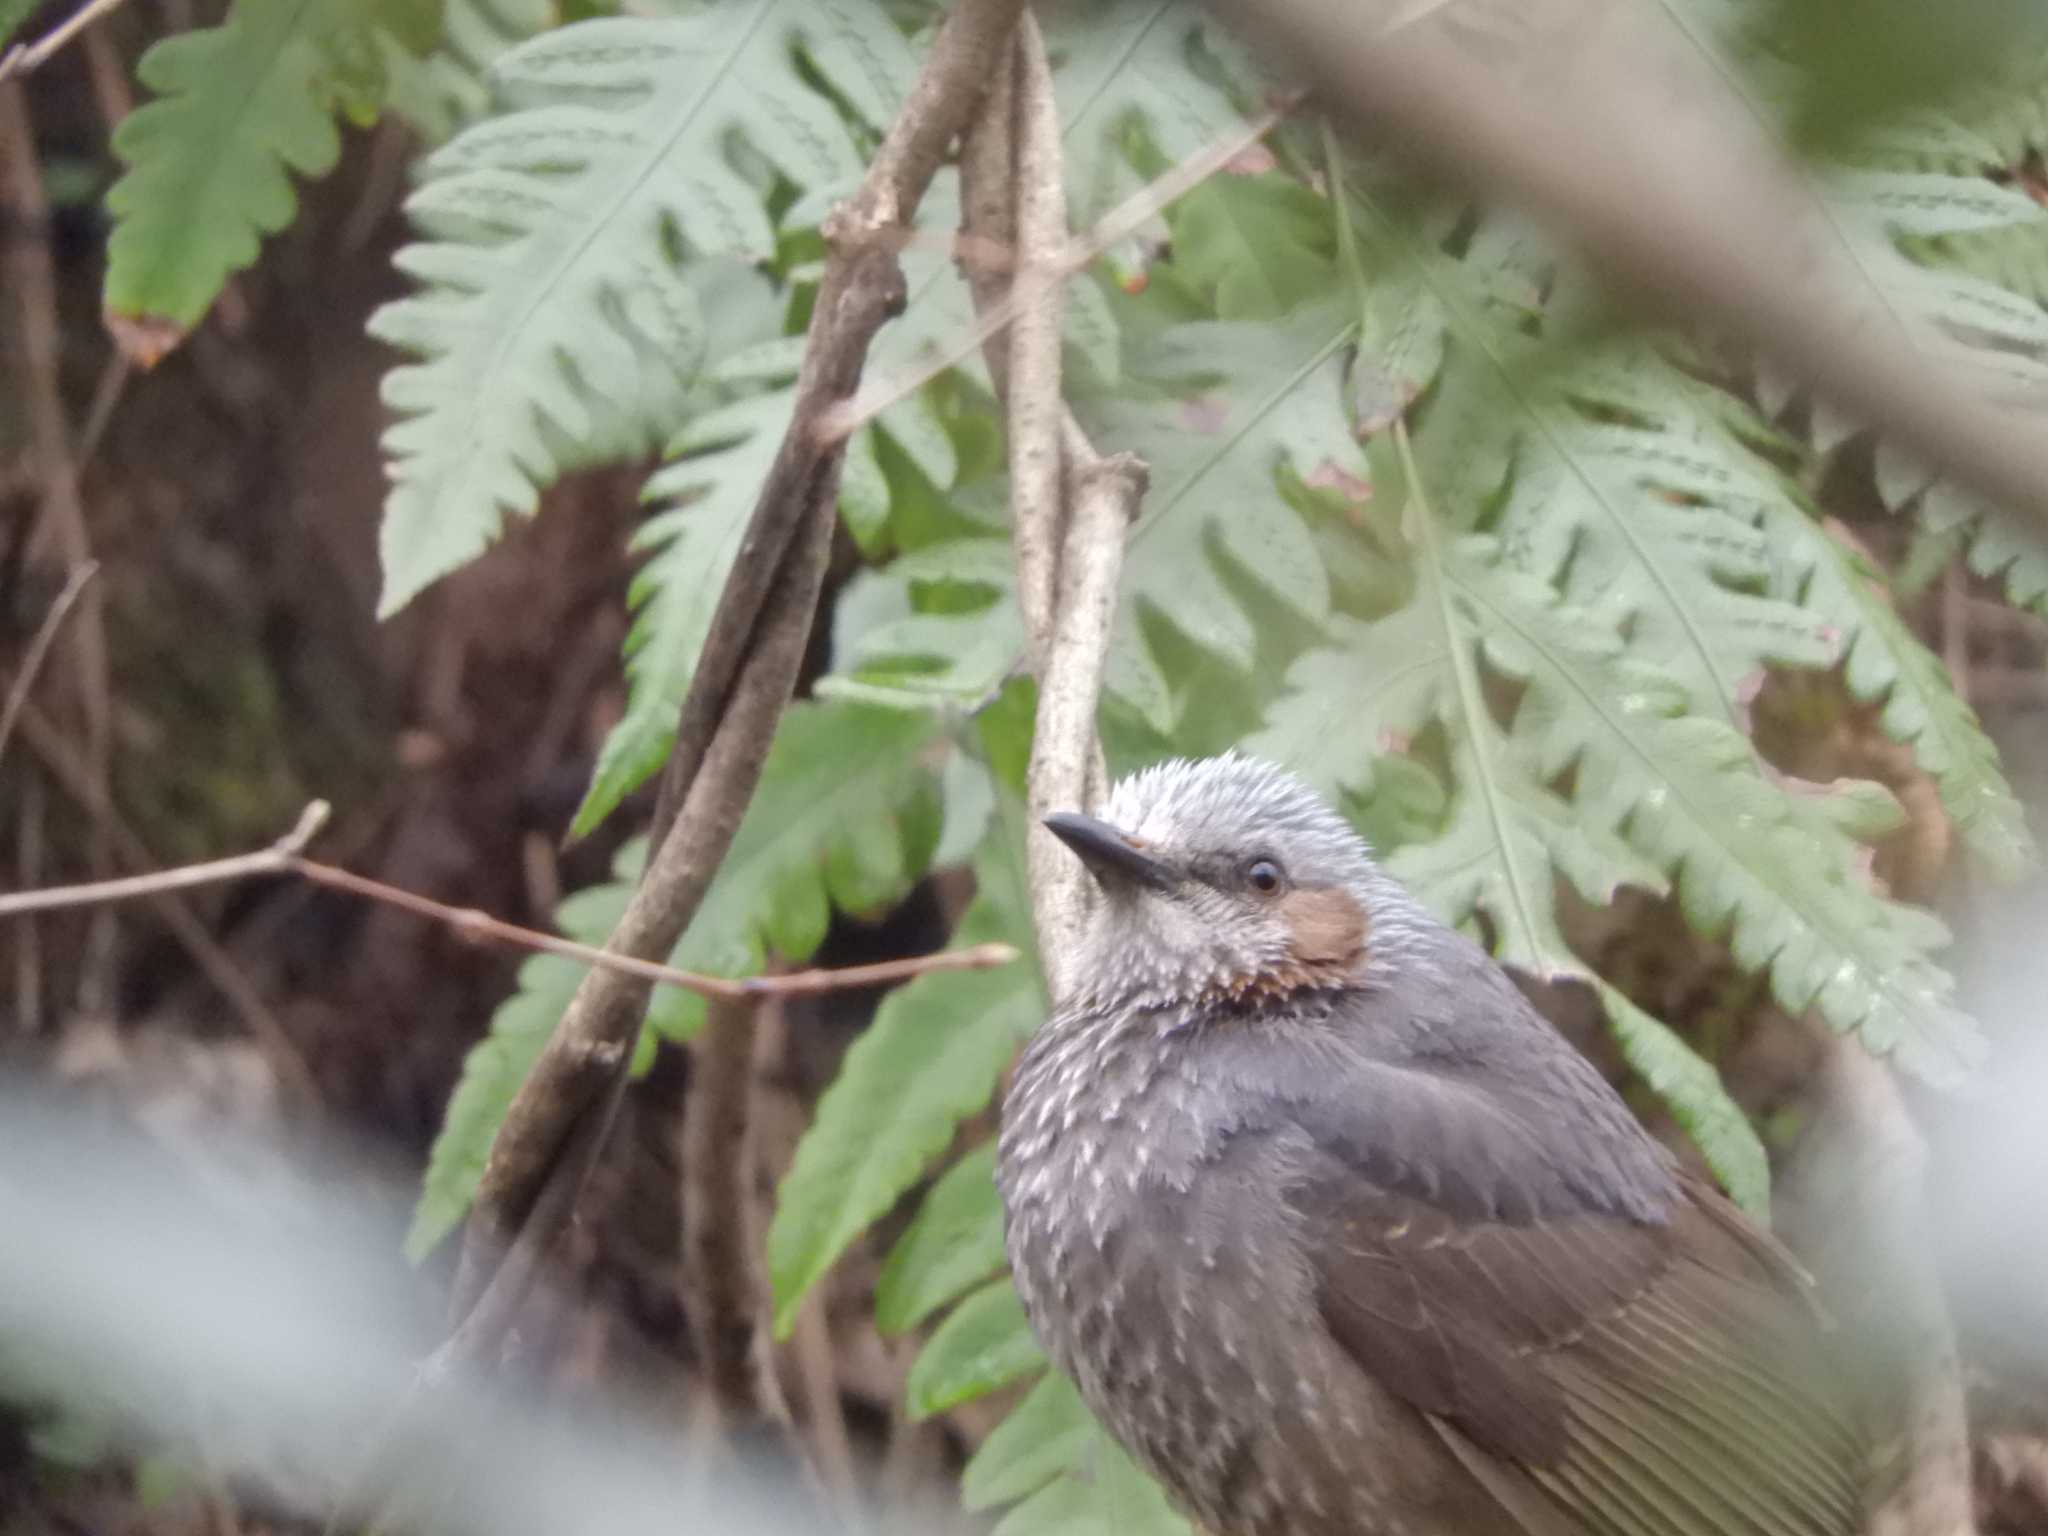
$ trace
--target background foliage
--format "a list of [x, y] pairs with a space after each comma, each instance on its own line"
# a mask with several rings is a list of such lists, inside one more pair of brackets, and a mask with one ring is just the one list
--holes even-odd
[[[1115, 768], [1239, 743], [1294, 766], [1340, 802], [1404, 880], [1532, 981], [1585, 984], [1622, 1059], [1745, 1206], [1769, 1208], [1767, 1137], [1724, 1086], [1708, 1040], [1687, 1037], [1589, 950], [1575, 914], [1631, 891], [1664, 898], [1792, 1015], [1810, 1013], [1933, 1082], [1953, 1080], [1980, 1048], [1942, 963], [1943, 925], [1872, 872], [1872, 856], [1907, 820], [1891, 789], [1870, 780], [1807, 781], [1769, 738], [1771, 692], [1811, 683], [1884, 736], [1932, 787], [1971, 862], [1999, 878], [2030, 869], [2035, 853], [1992, 742], [1897, 607], [1954, 562], [2048, 616], [2048, 554], [2037, 535], [1706, 336], [1626, 328], [1570, 254], [1515, 218], [1417, 187], [1299, 116], [1076, 280], [1067, 342], [1074, 409], [1097, 443], [1145, 457], [1153, 485], [1130, 543], [1103, 725]], [[852, 183], [902, 98], [935, 8], [870, 0], [663, 0], [618, 16], [476, 0], [234, 0], [222, 21], [158, 42], [138, 70], [151, 99], [122, 125], [103, 303], [110, 314], [188, 332], [295, 213], [295, 184], [334, 167], [343, 123], [400, 114], [426, 145], [411, 165], [402, 294], [377, 309], [371, 332], [403, 355], [384, 376], [382, 612], [398, 613], [483, 552], [570, 472], [662, 459], [643, 484], [624, 709], [595, 765], [571, 831], [592, 835], [660, 768], [712, 606], [789, 410], [828, 207]], [[811, 958], [837, 913], [878, 915], [933, 872], [972, 871], [955, 943], [1030, 942], [1019, 798], [1031, 716], [1011, 577], [1000, 422], [979, 360], [967, 359], [895, 406], [854, 444], [841, 506], [854, 566], [831, 596], [828, 663], [784, 722], [752, 812], [675, 964], [729, 975]], [[930, 1331], [906, 1387], [913, 1417], [1026, 1385], [965, 1471], [968, 1506], [1009, 1509], [1000, 1531], [1181, 1528], [1039, 1356], [1004, 1277], [985, 1115], [1013, 1051], [1046, 1012], [1035, 966], [924, 977], [890, 995], [847, 1053], [781, 1186], [766, 1247], [778, 1328], [870, 1227], [907, 1208], [874, 1293], [883, 1332]], [[1926, 349], [1971, 358], [1990, 388], [2048, 386], [2048, 77], [2035, 50], [2009, 74], [1826, 137], [1816, 171], [1873, 313]], [[1076, 0], [1046, 12], [1077, 225], [1240, 122], [1262, 87], [1235, 46], [1173, 0]], [[497, 1122], [581, 972], [551, 956], [527, 963], [450, 1101], [407, 1246], [423, 1257], [462, 1220]], [[1773, 7], [1674, 0], [1667, 9], [1767, 121], [1795, 123], [1810, 102]], [[933, 240], [905, 252], [912, 300], [870, 367], [883, 377], [966, 329], [966, 287]], [[637, 867], [638, 844], [556, 913], [562, 931], [595, 942], [611, 927]], [[639, 1062], [698, 1027], [701, 1004], [662, 993]], [[1867, 546], [1822, 508], [1848, 485], [1892, 524]], [[935, 236], [957, 222], [949, 172], [918, 219]]]

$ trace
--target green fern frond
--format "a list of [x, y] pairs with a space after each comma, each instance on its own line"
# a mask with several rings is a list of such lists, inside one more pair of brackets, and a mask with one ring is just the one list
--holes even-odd
[[[1365, 470], [1344, 411], [1344, 348], [1357, 332], [1357, 313], [1340, 302], [1325, 301], [1264, 325], [1193, 325], [1173, 333], [1173, 352], [1154, 354], [1153, 366], [1176, 370], [1199, 367], [1205, 392], [1190, 400], [1098, 402], [1083, 413], [1097, 440], [1139, 453], [1152, 467], [1152, 485], [1126, 555], [1126, 580], [1107, 673], [1110, 688], [1161, 731], [1171, 732], [1188, 701], [1143, 626], [1162, 617], [1202, 648], [1238, 666], [1250, 665], [1259, 639], [1253, 615], [1222, 573], [1218, 558], [1233, 562], [1285, 604], [1314, 621], [1329, 611], [1328, 577], [1309, 527], [1279, 492], [1284, 472], [1306, 479], [1332, 467], [1356, 479]], [[959, 538], [905, 557], [864, 583], [852, 602], [859, 623], [843, 628], [842, 664], [912, 692], [948, 694], [964, 703], [982, 697], [1014, 664], [1016, 621], [1006, 543], [990, 538]], [[919, 598], [919, 589], [980, 591], [935, 608]], [[1232, 362], [1228, 375], [1214, 371], [1219, 357]]]
[[2037, 47], [2016, 49], [2006, 66], [1947, 106], [1947, 110], [1959, 124], [1995, 148], [1998, 165], [2015, 166], [2029, 154], [2048, 150], [2048, 53]]
[[386, 613], [490, 545], [506, 513], [530, 514], [540, 489], [567, 467], [654, 448], [682, 425], [685, 394], [704, 341], [689, 257], [717, 255], [757, 261], [774, 250], [764, 188], [733, 156], [738, 142], [798, 187], [848, 180], [860, 171], [860, 149], [834, 102], [805, 76], [813, 68], [871, 124], [886, 120], [910, 74], [908, 48], [876, 0], [722, 0], [673, 18], [592, 20], [549, 33], [500, 58], [492, 76], [508, 110], [475, 125], [430, 157], [408, 210], [425, 238], [398, 258], [425, 291], [380, 310], [373, 332], [423, 359], [388, 376], [385, 397], [404, 417], [384, 438], [394, 482], [383, 525]]
[[[1913, 345], [1928, 355], [1962, 367], [1988, 399], [2011, 403], [2018, 411], [2038, 411], [2048, 399], [2048, 310], [2028, 291], [2016, 291], [1974, 274], [1913, 260], [1897, 244], [1925, 231], [1870, 195], [1884, 178], [1863, 181], [1861, 197], [1836, 197], [1876, 302]], [[2003, 581], [2013, 602], [2048, 613], [2048, 555], [2035, 524], [1994, 506], [1950, 480], [1935, 480], [1892, 444], [1879, 443], [1878, 490], [1890, 508], [1912, 511], [1930, 532], [1962, 546], [1972, 570]], [[1963, 218], [1952, 210], [1962, 204], [1997, 222], [1995, 237], [2028, 251], [2027, 264], [2048, 272], [2048, 210], [2005, 188], [1988, 198], [1975, 178], [1956, 178], [1964, 187], [1933, 218], [1937, 225]], [[1825, 449], [1854, 427], [1842, 422], [1818, 438]]]
[[[1000, 939], [1018, 946], [1025, 958], [997, 971], [928, 974], [888, 995], [873, 1022], [850, 1049], [838, 1077], [822, 1099], [778, 1193], [766, 1247], [778, 1334], [787, 1332], [804, 1297], [852, 1242], [910, 1189], [951, 1141], [960, 1122], [986, 1106], [1017, 1048], [1046, 1015], [1047, 1006], [1030, 937], [1030, 918], [1021, 867], [1021, 839], [1010, 818], [997, 818], [975, 864], [978, 891], [955, 936], [961, 946]], [[874, 1114], [878, 1103], [890, 1107], [885, 1118]]]
[[358, 123], [373, 120], [385, 97], [388, 56], [430, 48], [439, 26], [439, 6], [426, 0], [236, 0], [222, 25], [176, 35], [154, 45], [138, 64], [138, 78], [157, 96], [121, 122], [112, 146], [128, 169], [107, 195], [113, 222], [103, 303], [110, 314], [167, 322], [182, 333], [195, 325], [213, 304], [229, 276], [255, 262], [262, 238], [286, 227], [297, 210], [293, 177], [319, 178], [333, 168], [341, 146], [333, 115], [342, 110]]
[[[1853, 698], [1880, 706], [1878, 721], [1888, 737], [1910, 748], [1919, 767], [1933, 779], [1941, 804], [1968, 848], [1994, 875], [2011, 880], [2026, 871], [2038, 857], [2022, 810], [2001, 769], [1997, 749], [1957, 690], [1944, 664], [1920, 642], [1896, 611], [1875, 570], [1790, 501], [1765, 502], [1762, 526], [1792, 597], [1842, 628], [1843, 679]], [[2043, 550], [2042, 576], [2048, 583], [2048, 549]]]
[[1768, 1224], [1770, 1212], [1770, 1174], [1768, 1154], [1754, 1126], [1729, 1094], [1714, 1066], [1691, 1049], [1674, 1030], [1638, 1007], [1610, 984], [1591, 978], [1610, 1032], [1628, 1068], [1658, 1096], [1736, 1204], [1760, 1222]]
[[1868, 1046], [1936, 1079], [1952, 1078], [1977, 1049], [1974, 1026], [1951, 1003], [1952, 984], [1930, 956], [1947, 934], [1929, 914], [1880, 899], [1863, 878], [1849, 833], [1870, 830], [1871, 796], [1799, 798], [1765, 779], [1745, 738], [1719, 721], [1686, 713], [1682, 690], [1599, 627], [1535, 598], [1503, 569], [1464, 553], [1446, 566], [1445, 581], [1467, 603], [1491, 664], [1527, 684], [1511, 733], [1530, 770], [1546, 781], [1575, 764], [1573, 804], [1588, 822], [1614, 829], [1675, 880], [1687, 919], [1702, 932], [1724, 935], [1737, 964], [1768, 973], [1778, 1000], [1793, 1013], [1813, 1008], [1838, 1031], [1857, 1031]]
[[[922, 759], [935, 734], [931, 722], [914, 715], [842, 705], [797, 704], [785, 714], [755, 796], [697, 916], [669, 959], [672, 965], [700, 973], [733, 976], [759, 973], [769, 949], [792, 963], [809, 959], [825, 936], [832, 908], [869, 913], [898, 898], [929, 861], [938, 833], [936, 781]], [[540, 954], [521, 967], [518, 990], [494, 1013], [489, 1035], [472, 1050], [433, 1148], [406, 1247], [415, 1259], [429, 1251], [467, 1215], [490, 1146], [516, 1092], [588, 969], [581, 961]], [[556, 913], [565, 935], [589, 944], [602, 943], [625, 910], [645, 856], [643, 839], [621, 850], [610, 881], [571, 896]], [[665, 986], [655, 990], [640, 1050], [643, 1065], [656, 1037], [684, 1041], [702, 1027], [704, 1000]]]
[[1641, 342], [1606, 346], [1564, 357], [1525, 334], [1515, 315], [1490, 302], [1460, 266], [1416, 249], [1399, 229], [1370, 207], [1364, 207], [1366, 233], [1373, 244], [1401, 249], [1443, 309], [1453, 345], [1431, 416], [1461, 449], [1445, 462], [1437, 500], [1468, 524], [1483, 508], [1509, 559], [1518, 567], [1559, 586], [1569, 599], [1632, 621], [1632, 650], [1682, 681], [1695, 709], [1734, 724], [1742, 718], [1745, 693], [1765, 665], [1826, 666], [1835, 658], [1821, 617], [1758, 591], [1769, 571], [1768, 545], [1757, 527], [1758, 469], [1714, 440], [1693, 399], [1668, 385], [1668, 367]]
[[1822, 529], [1817, 512], [1791, 482], [1755, 450], [1782, 444], [1744, 403], [1642, 348], [1622, 379], [1635, 409], [1653, 414], [1684, 437], [1687, 471], [1683, 476], [1658, 475], [1650, 483], [1669, 494], [1712, 500], [1752, 525], [1768, 561], [1767, 597], [1798, 608], [1819, 622], [1829, 657], [1842, 660], [1844, 680], [1855, 699], [1882, 705], [1878, 721], [1889, 737], [1912, 749], [1919, 766], [1933, 778], [1944, 807], [1973, 851], [1997, 874], [2014, 876], [2032, 861], [2032, 846], [2021, 809], [2000, 769], [1997, 751], [1937, 660], [1917, 641], [1858, 557]]
[[905, 1383], [906, 1409], [914, 1422], [988, 1394], [1043, 1369], [1046, 1361], [1007, 1275], [974, 1291], [955, 1307], [920, 1351]]
[[799, 344], [775, 344], [737, 357], [731, 369], [713, 371], [713, 383], [732, 384], [737, 371], [752, 373], [762, 360], [780, 358], [789, 369], [762, 389], [699, 416], [671, 446], [673, 461], [649, 478], [642, 498], [661, 507], [635, 534], [635, 547], [655, 552], [630, 585], [628, 600], [636, 615], [625, 645], [630, 686], [627, 709], [604, 743], [588, 789], [572, 823], [571, 836], [585, 836], [667, 761], [680, 706], [759, 492], [795, 408], [793, 373]]
[[1057, 1371], [1048, 1371], [971, 1458], [963, 1478], [963, 1501], [971, 1511], [1014, 1505], [996, 1527], [997, 1536], [1190, 1536], [1191, 1527], [1167, 1502], [1158, 1485], [1145, 1475], [1093, 1420], [1069, 1381]]
[[844, 591], [834, 613], [836, 669], [918, 701], [945, 701], [970, 706], [991, 695], [1019, 661], [1024, 643], [1022, 619], [1015, 602], [1013, 557], [1008, 539], [963, 536], [900, 557], [884, 570], [862, 572]]
[[876, 1326], [887, 1335], [907, 1331], [1004, 1268], [1003, 1214], [994, 1179], [997, 1144], [992, 1138], [966, 1154], [938, 1180], [919, 1206], [917, 1216], [892, 1249], [876, 1283]]
[[391, 73], [390, 105], [430, 144], [438, 145], [486, 114], [492, 104], [488, 70], [502, 55], [559, 23], [555, 0], [443, 0], [442, 44], [424, 58], [397, 52], [386, 60]]
[[1216, 142], [1243, 121], [1216, 70], [1201, 69], [1207, 34], [1200, 14], [1170, 0], [1076, 0], [1051, 9], [1046, 18], [1047, 49], [1054, 65], [1061, 108], [1073, 223], [1084, 228], [1141, 186], [1144, 179], [1126, 151], [1124, 134], [1134, 128], [1143, 133], [1153, 153], [1176, 161]]

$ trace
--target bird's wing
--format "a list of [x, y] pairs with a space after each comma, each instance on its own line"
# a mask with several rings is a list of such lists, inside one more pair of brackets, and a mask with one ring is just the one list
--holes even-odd
[[1837, 1390], [1797, 1266], [1711, 1189], [1687, 1181], [1662, 1223], [1591, 1209], [1518, 1220], [1458, 1213], [1450, 1201], [1367, 1177], [1346, 1157], [1326, 1153], [1304, 1171], [1294, 1195], [1310, 1233], [1324, 1319], [1336, 1341], [1380, 1384], [1432, 1418], [1467, 1465], [1532, 1532], [1554, 1529], [1535, 1515], [1549, 1505], [1573, 1528], [1606, 1536], [1845, 1536], [1862, 1529], [1866, 1444]]

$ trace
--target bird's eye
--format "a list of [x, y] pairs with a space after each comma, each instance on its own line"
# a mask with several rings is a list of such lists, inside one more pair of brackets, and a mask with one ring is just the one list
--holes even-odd
[[1258, 859], [1246, 866], [1245, 877], [1253, 888], [1263, 894], [1272, 894], [1278, 891], [1284, 883], [1284, 877], [1278, 865], [1270, 859]]

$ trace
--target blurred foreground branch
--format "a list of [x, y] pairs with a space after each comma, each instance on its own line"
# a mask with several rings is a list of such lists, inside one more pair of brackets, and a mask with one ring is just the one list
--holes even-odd
[[1830, 397], [1989, 496], [2048, 520], [2048, 437], [2039, 424], [1990, 401], [1937, 334], [1912, 329], [1863, 299], [1865, 282], [1810, 182], [1763, 133], [1763, 126], [1668, 21], [1612, 0], [1546, 0], [1515, 11], [1515, 45], [1502, 60], [1484, 57], [1457, 36], [1458, 6], [1407, 24], [1410, 7], [1339, 0], [1210, 0], [1211, 7], [1255, 45], [1271, 47], [1371, 144], [1388, 146], [1489, 186], [1554, 221], [1627, 289], [1678, 315], [1717, 322]]
[[1975, 1531], [1972, 1474], [1964, 1391], [1955, 1338], [1928, 1233], [1926, 1202], [1926, 1149], [1888, 1068], [1855, 1039], [1829, 1039], [1810, 1089], [1816, 1114], [1808, 1140], [1787, 1176], [1783, 1209], [1822, 1278], [1830, 1306], [1840, 1312], [1846, 1341], [1869, 1378], [1873, 1409], [1895, 1419], [1900, 1462], [1897, 1484], [1870, 1527], [1877, 1536], [1969, 1536]]

